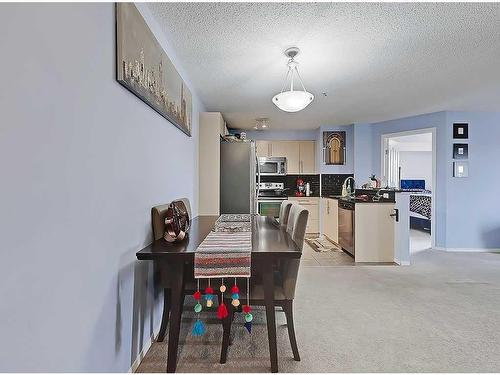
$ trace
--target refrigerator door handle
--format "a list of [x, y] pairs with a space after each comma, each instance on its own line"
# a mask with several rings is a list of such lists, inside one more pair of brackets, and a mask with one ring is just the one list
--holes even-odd
[[255, 157], [256, 163], [257, 175], [257, 179], [256, 194], [255, 199], [256, 203], [255, 208], [255, 214], [258, 214], [258, 197], [260, 193], [260, 186], [261, 178], [259, 161], [257, 156]]

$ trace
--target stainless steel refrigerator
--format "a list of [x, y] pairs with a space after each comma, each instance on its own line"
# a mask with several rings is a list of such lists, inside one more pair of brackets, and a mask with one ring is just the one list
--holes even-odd
[[220, 214], [236, 214], [245, 213], [256, 214], [256, 165], [255, 142], [226, 142], [222, 141], [220, 145]]

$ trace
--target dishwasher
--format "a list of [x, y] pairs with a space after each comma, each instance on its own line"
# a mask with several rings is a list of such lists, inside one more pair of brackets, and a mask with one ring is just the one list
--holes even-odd
[[345, 201], [341, 199], [339, 202], [338, 216], [338, 220], [339, 230], [338, 228], [339, 243], [342, 249], [347, 252], [354, 257], [355, 255], [355, 212], [355, 203], [353, 202]]

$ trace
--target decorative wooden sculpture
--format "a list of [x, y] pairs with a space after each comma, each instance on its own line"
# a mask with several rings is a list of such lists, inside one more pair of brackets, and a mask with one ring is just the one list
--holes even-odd
[[165, 240], [169, 242], [181, 241], [185, 238], [190, 226], [190, 219], [188, 210], [185, 203], [181, 200], [171, 202], [167, 211], [165, 222], [166, 228], [164, 236]]

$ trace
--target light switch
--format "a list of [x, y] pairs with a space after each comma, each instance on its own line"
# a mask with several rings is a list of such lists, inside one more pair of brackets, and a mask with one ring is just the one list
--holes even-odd
[[468, 177], [468, 163], [466, 162], [454, 162], [453, 176], [456, 177], [462, 178], [464, 177]]

